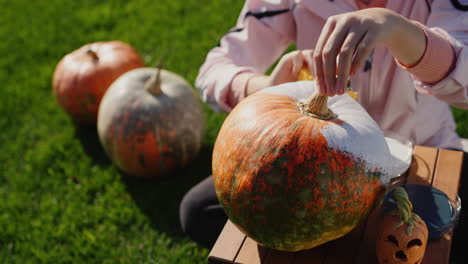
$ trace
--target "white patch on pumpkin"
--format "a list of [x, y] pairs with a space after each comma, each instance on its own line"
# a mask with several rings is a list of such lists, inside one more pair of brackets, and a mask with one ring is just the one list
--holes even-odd
[[[344, 123], [339, 125], [332, 123], [321, 130], [322, 134], [327, 140], [329, 147], [344, 152], [349, 153], [354, 157], [359, 159], [365, 161], [368, 170], [379, 170], [383, 172], [380, 181], [382, 185], [386, 185], [390, 182], [391, 178], [398, 176], [407, 165], [402, 163], [398, 157], [393, 156], [389, 149], [387, 142], [382, 132], [376, 123], [363, 107], [348, 95], [329, 97], [329, 107]], [[280, 85], [268, 88], [261, 91], [263, 93], [286, 95], [301, 101], [305, 101], [309, 97], [316, 91], [315, 81], [299, 81]]]

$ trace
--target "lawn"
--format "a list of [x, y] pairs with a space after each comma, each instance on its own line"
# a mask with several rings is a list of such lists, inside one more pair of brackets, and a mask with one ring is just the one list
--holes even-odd
[[[75, 125], [59, 106], [51, 92], [51, 79], [56, 64], [64, 55], [89, 42], [118, 39], [127, 42], [136, 48], [149, 66], [162, 59], [167, 69], [185, 77], [190, 83], [194, 83], [199, 68], [209, 50], [217, 44], [220, 38], [235, 22], [242, 5], [243, 0], [160, 0], [156, 1], [146, 0], [69, 1], [61, 0], [10, 1], [0, 0], [0, 84], [0, 221], [0, 263], [206, 263], [208, 250], [199, 247], [184, 236], [179, 226], [178, 205], [186, 190], [210, 173], [211, 152], [217, 132], [226, 115], [212, 112], [205, 106], [207, 128], [203, 149], [198, 158], [187, 167], [160, 181], [139, 180], [119, 172], [104, 155], [97, 138], [95, 127], [82, 127]], [[463, 111], [456, 111], [460, 134], [468, 136], [467, 114]]]
[[205, 1], [193, 0], [83, 1], [48, 0], [26, 1], [22, 0], [8, 1], [0, 0], [0, 80], [2, 84], [0, 91], [0, 257], [0, 263], [206, 263], [208, 250], [199, 247], [184, 236], [180, 228], [178, 217], [179, 202], [187, 190], [210, 173], [211, 151], [217, 132], [226, 115], [214, 113], [206, 107], [207, 130], [203, 149], [197, 160], [162, 181], [144, 181], [127, 176], [117, 170], [105, 156], [99, 144], [94, 127], [77, 127], [58, 105], [51, 91], [52, 74], [58, 61], [66, 54], [89, 42], [120, 39], [134, 46], [143, 57], [147, 65], [153, 65], [162, 58], [166, 68], [183, 76], [192, 84], [208, 50], [217, 45], [221, 36], [234, 24], [243, 3], [239, 0], [221, 0]]

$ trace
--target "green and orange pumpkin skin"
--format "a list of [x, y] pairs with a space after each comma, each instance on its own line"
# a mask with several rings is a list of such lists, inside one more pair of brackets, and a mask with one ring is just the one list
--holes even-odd
[[[130, 175], [148, 178], [158, 178], [169, 175], [174, 169], [184, 167], [196, 157], [202, 145], [204, 130], [204, 116], [201, 103], [190, 84], [180, 76], [169, 71], [161, 70], [159, 75], [158, 70], [153, 68], [140, 68], [125, 73], [114, 82], [104, 96], [99, 110], [98, 121], [98, 132], [100, 141], [108, 156], [117, 167]], [[158, 76], [158, 82], [154, 81], [154, 76]], [[153, 84], [148, 85], [153, 80]]]
[[268, 94], [255, 94], [243, 100], [229, 115], [222, 126], [215, 144], [213, 156], [213, 175], [217, 196], [230, 220], [244, 233], [259, 243], [270, 248], [287, 251], [295, 251], [312, 248], [331, 240], [341, 237], [361, 223], [381, 200], [385, 190], [380, 180], [382, 172], [377, 169], [369, 169], [365, 162], [349, 153], [331, 148], [320, 131], [330, 125], [340, 126], [345, 122], [338, 117], [330, 120], [322, 120], [311, 117], [301, 112], [295, 99], [284, 95]]

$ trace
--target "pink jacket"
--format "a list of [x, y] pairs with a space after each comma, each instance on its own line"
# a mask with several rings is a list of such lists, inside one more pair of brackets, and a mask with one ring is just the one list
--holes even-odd
[[[383, 47], [376, 47], [366, 68], [351, 77], [352, 89], [359, 91], [359, 101], [380, 126], [384, 133], [396, 134], [417, 144], [442, 148], [461, 148], [460, 138], [455, 131], [455, 124], [448, 104], [468, 110], [468, 12], [459, 11], [447, 0], [388, 0], [385, 7], [421, 24], [426, 33], [427, 43], [426, 51], [417, 65], [407, 67], [396, 62], [391, 54]], [[236, 27], [223, 37], [219, 46], [211, 50], [201, 68], [195, 84], [200, 91], [203, 99], [216, 110], [230, 111], [245, 95], [246, 81], [255, 74], [263, 73], [280, 57], [288, 46], [293, 43], [300, 49], [313, 49], [327, 18], [340, 13], [355, 11], [359, 8], [354, 0], [247, 0], [239, 18]], [[236, 87], [232, 87], [232, 79], [240, 74], [241, 78], [236, 78]]]

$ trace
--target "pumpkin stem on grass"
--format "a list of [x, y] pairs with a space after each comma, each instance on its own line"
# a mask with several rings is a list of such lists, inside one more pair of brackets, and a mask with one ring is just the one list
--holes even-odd
[[328, 106], [328, 96], [326, 95], [324, 96], [320, 95], [316, 92], [303, 103], [301, 102], [298, 103], [300, 109], [303, 114], [316, 118], [323, 120], [329, 120], [334, 118], [338, 116], [334, 113], [332, 111]]
[[161, 60], [157, 65], [157, 70], [155, 74], [150, 77], [151, 78], [147, 80], [144, 86], [144, 89], [151, 93], [151, 94], [156, 96], [161, 94], [162, 93], [161, 86], [160, 73], [163, 66], [163, 64]]
[[157, 70], [156, 69], [156, 74], [154, 74], [146, 81], [145, 86], [145, 90], [149, 92], [153, 95], [158, 95], [162, 94], [161, 85], [161, 70], [163, 66], [162, 60], [161, 62], [160, 60], [156, 66]]
[[99, 60], [99, 58], [96, 52], [90, 49], [89, 48], [86, 52], [87, 54], [93, 58], [93, 60]]

